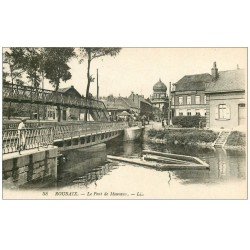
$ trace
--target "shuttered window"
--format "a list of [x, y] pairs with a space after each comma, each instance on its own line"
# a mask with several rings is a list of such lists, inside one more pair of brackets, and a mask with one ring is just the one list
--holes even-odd
[[225, 104], [220, 104], [216, 107], [215, 114], [215, 119], [224, 120], [229, 120], [230, 118], [230, 110], [229, 106], [228, 106]]

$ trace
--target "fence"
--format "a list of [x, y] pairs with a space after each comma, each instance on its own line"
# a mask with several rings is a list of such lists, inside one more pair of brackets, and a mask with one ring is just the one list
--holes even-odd
[[52, 127], [38, 128], [26, 128], [21, 130], [15, 129], [7, 129], [3, 131], [3, 154], [15, 152], [26, 149], [32, 149], [42, 147], [46, 147], [49, 145], [53, 145], [54, 140], [64, 140], [75, 137], [79, 137], [89, 134], [105, 132], [110, 131], [115, 131], [122, 130], [129, 125], [125, 122], [121, 122], [117, 123], [84, 123], [62, 124], [58, 124]]

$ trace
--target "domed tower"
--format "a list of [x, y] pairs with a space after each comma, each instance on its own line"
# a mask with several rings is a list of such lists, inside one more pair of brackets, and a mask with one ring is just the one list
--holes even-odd
[[161, 118], [163, 118], [161, 117], [167, 118], [167, 113], [168, 97], [166, 91], [167, 93], [167, 88], [165, 84], [159, 78], [159, 80], [153, 87], [153, 95], [151, 96], [151, 100], [153, 107], [157, 108], [159, 109]]

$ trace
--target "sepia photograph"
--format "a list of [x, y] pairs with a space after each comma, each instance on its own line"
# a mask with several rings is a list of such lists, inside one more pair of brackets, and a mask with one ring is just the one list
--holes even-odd
[[183, 1], [131, 1], [98, 0], [86, 1], [50, 1], [13, 0], [0, 2], [1, 89], [0, 93], [1, 139], [1, 158], [0, 211], [1, 249], [30, 250], [58, 249], [145, 250], [174, 250], [249, 249], [250, 204], [249, 199], [248, 117], [249, 113], [248, 88], [249, 7], [247, 1]]
[[2, 177], [3, 199], [247, 199], [247, 48], [166, 48], [74, 47], [4, 47], [2, 51], [2, 117]]

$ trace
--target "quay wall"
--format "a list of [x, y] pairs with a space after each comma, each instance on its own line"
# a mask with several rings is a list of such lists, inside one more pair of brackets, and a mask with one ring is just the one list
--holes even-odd
[[49, 148], [42, 148], [38, 151], [37, 149], [31, 150], [23, 151], [21, 156], [17, 153], [8, 154], [3, 156], [2, 176], [3, 182], [3, 186], [7, 188], [14, 189], [19, 187], [23, 187], [28, 184], [40, 184], [45, 186], [56, 181], [57, 177], [57, 165], [58, 147], [51, 147]]

